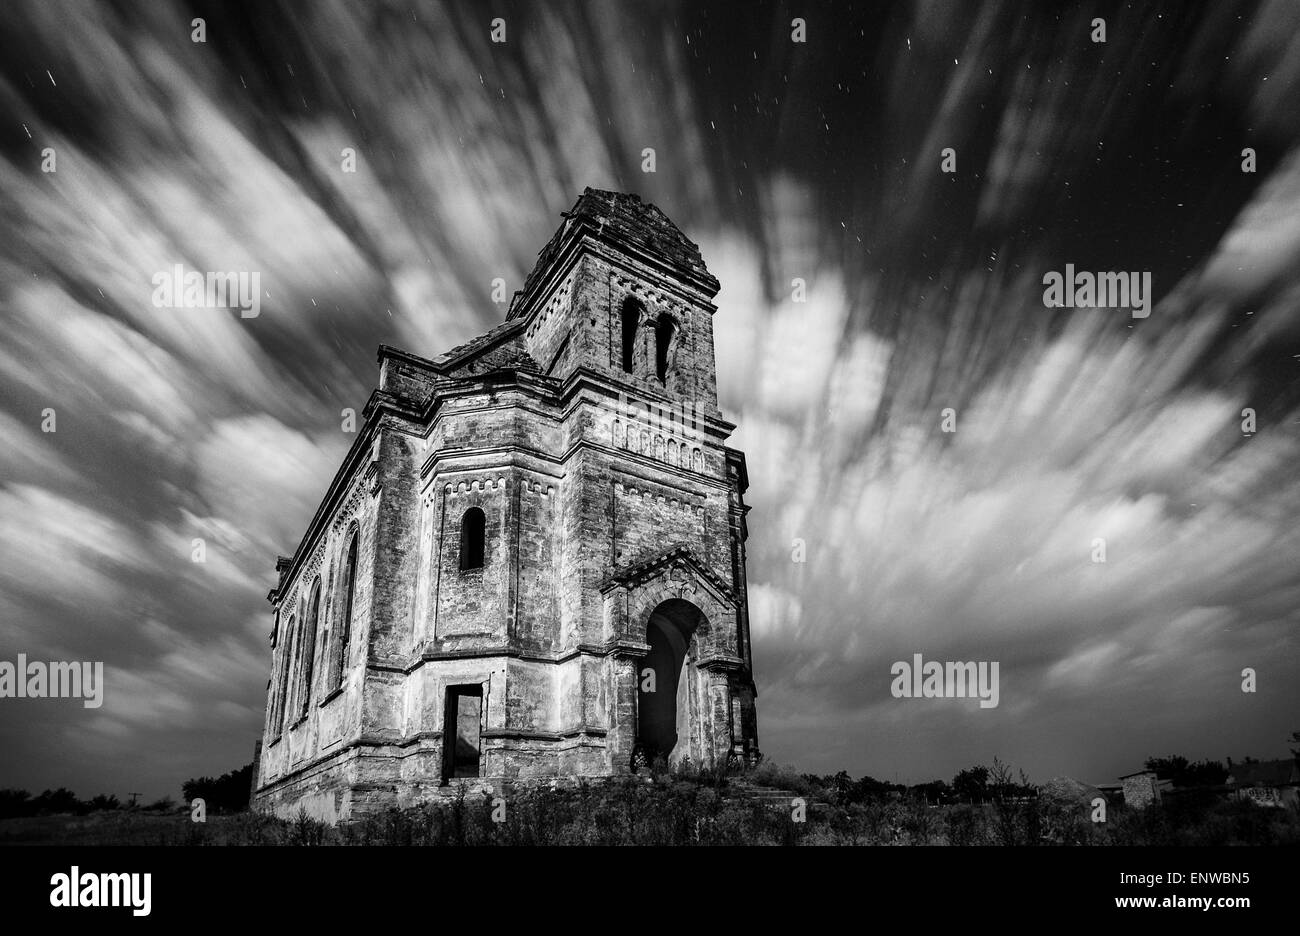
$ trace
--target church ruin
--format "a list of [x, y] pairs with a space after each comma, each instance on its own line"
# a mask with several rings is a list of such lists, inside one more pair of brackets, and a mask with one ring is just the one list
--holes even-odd
[[719, 285], [692, 244], [662, 212], [635, 196], [588, 189], [566, 214], [497, 328], [432, 360], [381, 345], [379, 383], [364, 409], [364, 423], [293, 556], [278, 560], [266, 719], [255, 770], [253, 806], [284, 816], [306, 812], [332, 822], [430, 798], [461, 785], [627, 774], [660, 757], [710, 766], [757, 757], [757, 729], [745, 576], [745, 456], [725, 443], [734, 428], [717, 408], [712, 315]]

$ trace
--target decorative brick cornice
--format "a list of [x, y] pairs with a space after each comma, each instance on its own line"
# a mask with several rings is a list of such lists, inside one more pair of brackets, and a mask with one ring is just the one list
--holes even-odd
[[699, 658], [696, 665], [702, 669], [725, 671], [739, 671], [744, 669], [745, 665], [743, 660], [735, 655], [723, 653], [715, 653]]
[[728, 603], [735, 606], [736, 602], [732, 589], [727, 583], [696, 558], [690, 547], [684, 544], [678, 544], [665, 551], [616, 570], [599, 585], [600, 594], [606, 594], [617, 587], [634, 588], [662, 575], [667, 575], [670, 580], [680, 582], [678, 589], [679, 598], [693, 583], [693, 578], [697, 577], [705, 582]]
[[366, 482], [373, 476], [377, 476], [377, 463], [371, 462], [360, 479], [356, 481], [342, 506], [338, 508], [331, 526], [332, 531], [336, 534], [347, 525], [354, 521], [359, 520], [358, 514], [360, 505], [369, 492], [372, 485]]

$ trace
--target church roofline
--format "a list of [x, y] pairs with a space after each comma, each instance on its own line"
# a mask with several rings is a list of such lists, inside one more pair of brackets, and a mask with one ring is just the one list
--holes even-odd
[[[292, 582], [324, 529], [338, 502], [346, 493], [358, 470], [365, 462], [364, 455], [372, 443], [379, 421], [366, 418], [359, 430], [353, 442], [337, 471], [291, 557], [277, 556], [276, 568], [279, 575], [276, 586], [268, 592], [267, 601], [276, 606], [285, 593], [285, 587]], [[375, 390], [365, 408], [368, 413], [376, 395], [383, 392]]]
[[523, 321], [505, 320], [478, 336], [441, 354], [431, 362], [437, 368], [450, 369], [496, 346], [500, 343], [512, 337], [523, 329]]
[[561, 213], [564, 222], [539, 253], [537, 262], [513, 297], [504, 320], [484, 332], [430, 359], [387, 344], [379, 345], [377, 358], [381, 366], [387, 358], [397, 359], [431, 373], [443, 375], [520, 334], [540, 307], [536, 301], [548, 291], [552, 280], [580, 256], [584, 248], [603, 247], [609, 260], [622, 255], [653, 267], [662, 268], [703, 296], [707, 305], [720, 289], [719, 281], [706, 268], [699, 249], [656, 205], [641, 200], [637, 194], [612, 192], [588, 187], [569, 210]]
[[429, 370], [437, 370], [438, 366], [434, 360], [420, 356], [401, 348], [384, 344], [379, 344], [377, 352], [377, 361], [381, 364], [388, 358], [396, 358]]
[[384, 344], [378, 345], [377, 360], [381, 365], [387, 358], [394, 358], [436, 374], [447, 374], [468, 360], [488, 351], [512, 337], [523, 329], [523, 320], [508, 320], [494, 326], [486, 332], [450, 349], [434, 358], [426, 358], [401, 348]]

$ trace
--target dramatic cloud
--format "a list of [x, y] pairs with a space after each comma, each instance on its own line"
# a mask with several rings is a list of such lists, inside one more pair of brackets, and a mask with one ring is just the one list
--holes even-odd
[[[469, 3], [160, 4], [66, 8], [31, 0], [0, 8], [0, 308], [6, 328], [0, 358], [0, 655], [104, 660], [108, 679], [104, 707], [0, 700], [1, 785], [175, 795], [186, 776], [221, 773], [248, 761], [262, 722], [275, 555], [292, 552], [351, 440], [341, 413], [365, 405], [381, 341], [432, 356], [501, 321], [492, 279], [516, 288], [583, 185], [630, 190], [659, 205], [695, 241], [722, 284], [715, 324], [720, 402], [750, 463], [749, 575], [761, 745], [770, 757], [808, 769], [922, 781], [1000, 756], [1041, 779], [1060, 772], [1104, 782], [1155, 754], [1280, 756], [1300, 698], [1300, 316], [1299, 49], [1295, 6], [1281, 2], [1203, 11], [1141, 3], [1113, 15], [1104, 46], [1088, 41], [1091, 13], [1014, 4], [831, 6], [808, 14], [808, 42], [791, 43], [788, 11], [772, 6], [503, 3], [509, 41], [493, 45], [483, 11]], [[928, 659], [1000, 662], [1000, 706], [892, 698], [889, 666], [918, 652]], [[1123, 309], [1045, 309], [1042, 276], [1065, 268], [1152, 273], [1156, 304], [1144, 320]], [[152, 276], [174, 268], [258, 272], [261, 314], [154, 306]], [[1259, 671], [1259, 693], [1240, 691], [1244, 667]], [[193, 16], [207, 19], [207, 43], [189, 40]], [[957, 172], [940, 172], [943, 149], [954, 149]], [[1257, 173], [1242, 172], [1244, 148], [1255, 150]]]

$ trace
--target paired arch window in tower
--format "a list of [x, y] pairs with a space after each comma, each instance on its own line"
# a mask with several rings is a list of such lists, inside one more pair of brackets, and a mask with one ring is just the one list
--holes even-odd
[[[631, 374], [636, 372], [636, 351], [638, 334], [645, 310], [641, 302], [630, 295], [624, 300], [621, 311], [621, 363], [623, 372]], [[670, 363], [670, 351], [677, 327], [672, 317], [666, 314], [660, 314], [654, 325], [654, 373], [661, 382], [667, 379]]]
[[485, 559], [485, 514], [479, 507], [470, 507], [465, 512], [461, 521], [460, 544], [460, 569], [464, 571], [483, 567]]

